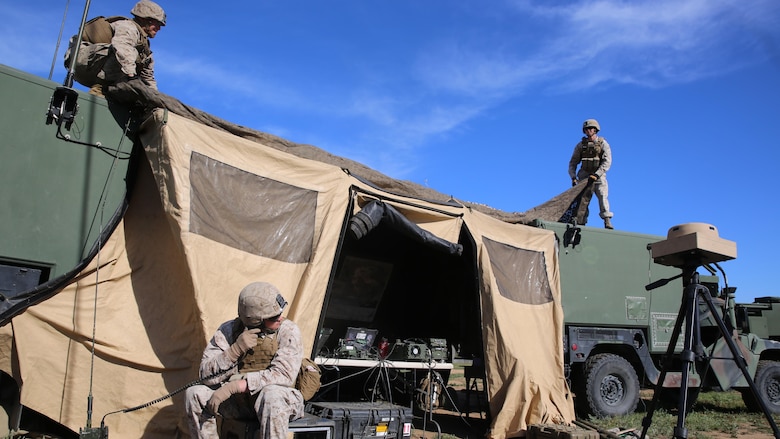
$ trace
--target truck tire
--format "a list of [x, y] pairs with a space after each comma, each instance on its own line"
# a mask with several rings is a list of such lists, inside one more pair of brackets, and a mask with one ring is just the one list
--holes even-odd
[[639, 398], [640, 384], [636, 372], [631, 364], [625, 358], [612, 354], [598, 354], [591, 357], [586, 361], [584, 369], [584, 384], [585, 408], [588, 413], [598, 417], [620, 416], [632, 413], [636, 410]]
[[[780, 362], [768, 360], [762, 360], [758, 363], [754, 381], [757, 389], [760, 396], [764, 401], [770, 413], [774, 415], [780, 414]], [[750, 388], [741, 390], [743, 400], [748, 409], [752, 411], [762, 411], [761, 407], [759, 403], [755, 398]]]

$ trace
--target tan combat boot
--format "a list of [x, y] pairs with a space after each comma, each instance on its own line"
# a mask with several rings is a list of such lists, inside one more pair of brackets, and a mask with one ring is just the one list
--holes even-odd
[[609, 218], [604, 218], [604, 227], [607, 229], [612, 229], [614, 228], [611, 222], [611, 219]]

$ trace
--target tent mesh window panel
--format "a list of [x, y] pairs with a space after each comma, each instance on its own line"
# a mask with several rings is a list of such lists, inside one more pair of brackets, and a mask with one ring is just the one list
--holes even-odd
[[543, 252], [521, 249], [486, 238], [482, 239], [490, 257], [490, 262], [501, 295], [506, 298], [524, 304], [538, 305], [551, 302], [553, 298], [547, 275], [546, 261]]
[[191, 196], [190, 231], [233, 248], [260, 256], [291, 263], [307, 263], [311, 260], [318, 192], [298, 187], [247, 172], [197, 153], [192, 152], [190, 168]]

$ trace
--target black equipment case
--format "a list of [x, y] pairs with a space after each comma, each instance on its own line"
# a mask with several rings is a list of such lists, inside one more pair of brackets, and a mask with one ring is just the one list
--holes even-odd
[[307, 412], [323, 418], [333, 420], [335, 424], [335, 433], [333, 439], [369, 439], [373, 438], [390, 439], [401, 439], [411, 437], [413, 414], [411, 408], [386, 402], [309, 402], [306, 407]]
[[[335, 430], [335, 425], [333, 421], [321, 418], [305, 412], [303, 417], [289, 423], [288, 429], [288, 433], [292, 433], [296, 439], [333, 439], [333, 433]], [[256, 419], [242, 420], [217, 417], [218, 432], [220, 439], [255, 439], [259, 437], [259, 423]]]

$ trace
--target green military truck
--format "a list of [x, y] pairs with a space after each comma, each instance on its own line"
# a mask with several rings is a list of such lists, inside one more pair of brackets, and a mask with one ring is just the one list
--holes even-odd
[[[578, 411], [581, 415], [616, 416], [633, 412], [637, 407], [640, 389], [647, 387], [661, 390], [659, 401], [676, 407], [680, 378], [680, 362], [677, 354], [663, 363], [682, 302], [684, 285], [678, 280], [647, 291], [645, 285], [680, 275], [682, 269], [653, 263], [651, 244], [666, 239], [664, 237], [552, 222], [536, 221], [537, 227], [553, 230], [559, 238], [561, 284], [565, 326], [565, 364]], [[734, 288], [719, 288], [719, 278], [706, 271], [699, 281], [711, 291], [714, 302], [723, 309], [722, 319], [738, 329], [737, 345], [743, 353], [750, 373], [770, 411], [775, 414], [780, 413], [780, 298], [772, 297], [761, 298], [750, 304], [734, 304]], [[689, 378], [689, 388], [699, 387], [710, 390], [740, 390], [747, 407], [756, 410], [761, 409], [721, 335], [705, 304], [699, 303], [701, 340], [710, 359], [708, 368], [698, 364]], [[659, 388], [657, 384], [664, 364], [668, 364], [665, 384]], [[681, 350], [684, 338], [682, 332], [677, 340], [676, 353]]]

